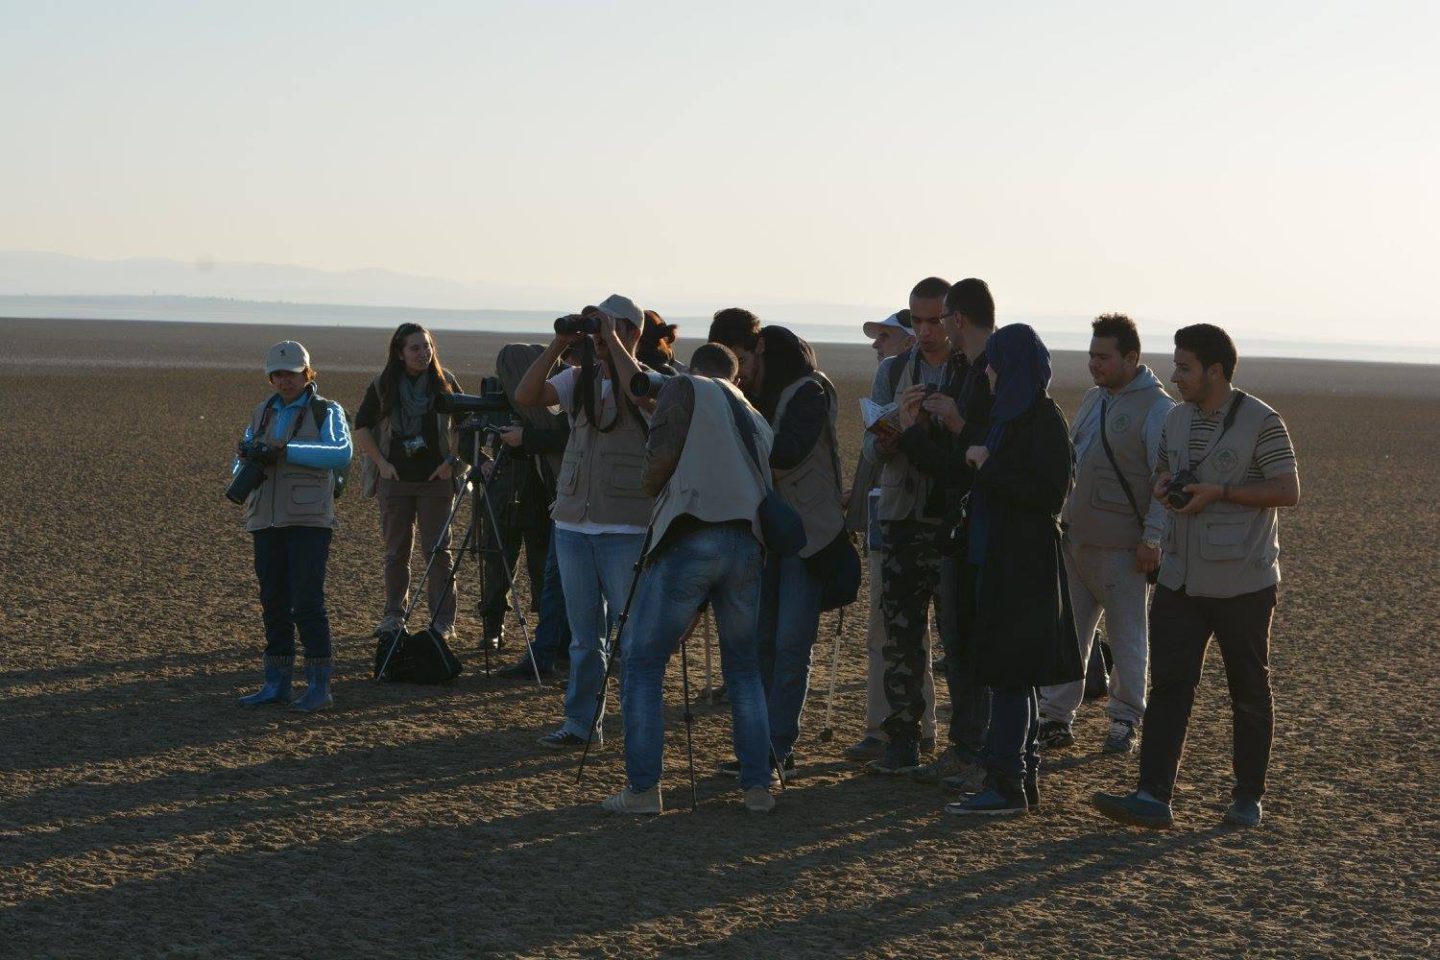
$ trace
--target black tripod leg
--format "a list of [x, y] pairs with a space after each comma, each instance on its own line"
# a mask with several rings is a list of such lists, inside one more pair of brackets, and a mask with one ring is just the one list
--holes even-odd
[[682, 689], [684, 701], [684, 719], [686, 734], [687, 757], [692, 798], [692, 811], [698, 810], [698, 796], [693, 748], [693, 729], [694, 717], [691, 707], [690, 689], [688, 679], [688, 635], [681, 639], [680, 647], [682, 671]]
[[606, 649], [607, 657], [606, 670], [600, 689], [597, 694], [594, 713], [577, 771], [577, 784], [581, 781], [596, 729], [600, 724], [609, 681], [612, 675], [626, 624], [643, 568], [650, 541], [650, 532], [648, 529], [640, 555], [634, 566], [634, 571], [624, 606], [618, 619], [613, 641], [607, 638]]

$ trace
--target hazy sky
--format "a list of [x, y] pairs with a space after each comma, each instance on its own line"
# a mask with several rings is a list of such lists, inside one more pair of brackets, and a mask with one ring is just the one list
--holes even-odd
[[929, 273], [988, 278], [1005, 315], [1091, 314], [1107, 308], [1176, 321], [1211, 318], [1248, 333], [1440, 340], [1440, 122], [1440, 5], [1424, 3], [734, 3], [72, 3], [0, 2], [0, 249], [53, 251], [103, 259], [143, 256], [292, 263], [329, 269], [377, 267], [479, 283], [581, 285], [632, 292], [642, 302], [778, 300], [900, 305], [912, 282]]

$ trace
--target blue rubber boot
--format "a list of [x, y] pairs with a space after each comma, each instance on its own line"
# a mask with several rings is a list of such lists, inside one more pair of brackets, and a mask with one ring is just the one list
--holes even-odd
[[240, 698], [240, 704], [247, 706], [253, 706], [274, 703], [290, 704], [292, 697], [292, 684], [294, 656], [274, 656], [266, 654], [263, 659], [264, 682], [260, 690], [253, 694]]
[[293, 711], [314, 712], [327, 709], [334, 704], [330, 689], [332, 671], [332, 658], [314, 659], [306, 658], [304, 665], [304, 669], [308, 686], [304, 694], [290, 706]]

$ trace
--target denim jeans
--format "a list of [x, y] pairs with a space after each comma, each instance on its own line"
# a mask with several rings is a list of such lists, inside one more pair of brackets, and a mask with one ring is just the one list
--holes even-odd
[[539, 614], [532, 647], [537, 667], [543, 671], [552, 669], [558, 656], [570, 646], [571, 636], [565, 604], [565, 596], [560, 575], [555, 539], [555, 532], [552, 526], [543, 571], [542, 585], [540, 589]]
[[564, 702], [565, 719], [563, 729], [578, 737], [589, 737], [598, 700], [602, 705], [595, 733], [601, 733], [605, 673], [610, 652], [607, 648], [608, 629], [623, 610], [645, 539], [645, 534], [586, 534], [556, 528], [553, 535], [571, 634], [571, 669]]
[[1027, 773], [1039, 771], [1038, 735], [1038, 697], [1035, 688], [991, 688], [990, 724], [987, 740], [987, 766], [993, 776], [1017, 782], [1021, 781]]
[[328, 527], [284, 526], [253, 531], [254, 564], [260, 588], [263, 618], [267, 643], [265, 653], [271, 656], [294, 656], [297, 627], [307, 660], [331, 657], [331, 634], [324, 594], [327, 560], [333, 531]]
[[767, 700], [767, 713], [775, 757], [782, 762], [789, 756], [799, 735], [799, 725], [808, 691], [812, 649], [818, 632], [822, 586], [820, 580], [810, 573], [801, 558], [769, 555], [766, 560], [763, 573], [759, 617], [759, 656], [761, 675]]
[[733, 746], [741, 765], [740, 787], [768, 786], [770, 736], [757, 653], [757, 622], [762, 564], [761, 546], [749, 530], [733, 525], [711, 525], [690, 531], [663, 545], [654, 553], [637, 595], [633, 617], [636, 629], [622, 654], [625, 683], [624, 714], [626, 775], [632, 790], [645, 791], [657, 784], [661, 776], [664, 728], [662, 682], [667, 663], [703, 603], [711, 602], [718, 629], [722, 672], [731, 706]]

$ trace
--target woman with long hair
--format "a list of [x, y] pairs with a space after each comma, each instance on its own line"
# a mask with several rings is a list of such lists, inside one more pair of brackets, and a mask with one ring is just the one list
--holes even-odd
[[410, 583], [410, 564], [415, 528], [419, 527], [421, 547], [427, 556], [439, 546], [428, 584], [430, 623], [448, 639], [453, 637], [456, 603], [455, 591], [450, 586], [449, 533], [445, 525], [455, 493], [454, 476], [459, 461], [454, 419], [435, 411], [436, 395], [461, 391], [457, 380], [442, 367], [432, 333], [418, 323], [401, 323], [390, 339], [385, 367], [370, 383], [355, 419], [355, 443], [367, 456], [361, 481], [365, 495], [378, 497], [384, 546], [385, 609], [377, 637], [403, 628]]
[[766, 695], [774, 761], [788, 771], [794, 768], [793, 750], [808, 689], [812, 647], [818, 633], [823, 583], [806, 562], [843, 533], [844, 523], [836, 430], [837, 399], [834, 387], [818, 368], [812, 346], [784, 327], [766, 326], [760, 331], [745, 392], [774, 429], [774, 439], [769, 460], [776, 490], [802, 517], [807, 541], [797, 556], [767, 556], [763, 572], [758, 626], [760, 666]]
[[1022, 814], [1039, 805], [1038, 703], [1036, 687], [1082, 679], [1081, 662], [1061, 550], [1059, 516], [1074, 478], [1073, 450], [1065, 417], [1047, 391], [1051, 376], [1049, 352], [1030, 326], [1012, 323], [989, 336], [984, 352], [995, 397], [986, 442], [968, 448], [965, 461], [975, 472], [970, 498], [967, 562], [975, 568], [970, 660], [977, 682], [991, 688], [991, 715], [986, 747], [987, 776], [984, 790], [945, 807], [947, 814], [995, 816]]
[[653, 310], [645, 310], [644, 315], [645, 322], [635, 354], [636, 359], [653, 369], [663, 372], [684, 373], [685, 365], [676, 359], [673, 347], [678, 334], [678, 325], [665, 322], [662, 316]]

